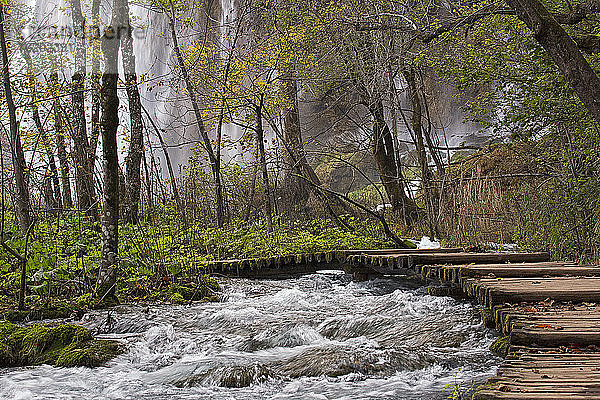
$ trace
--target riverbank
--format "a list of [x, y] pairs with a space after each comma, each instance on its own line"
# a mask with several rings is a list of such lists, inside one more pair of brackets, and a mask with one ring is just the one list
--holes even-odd
[[[157, 216], [165, 220], [160, 227], [141, 221], [138, 226], [121, 225], [120, 260], [117, 273], [116, 296], [122, 302], [167, 302], [176, 304], [197, 301], [215, 301], [219, 291], [218, 283], [206, 275], [206, 262], [217, 259], [286, 256], [292, 254], [359, 248], [384, 248], [394, 245], [385, 239], [376, 224], [349, 219], [345, 222], [351, 230], [346, 230], [327, 220], [315, 220], [276, 225], [273, 233], [266, 234], [263, 226], [244, 224], [234, 224], [223, 229], [195, 225], [183, 226], [167, 212]], [[86, 310], [96, 307], [99, 299], [95, 298], [95, 285], [99, 262], [100, 236], [98, 224], [76, 214], [64, 214], [61, 218], [37, 223], [29, 242], [17, 234], [5, 233], [4, 237], [8, 245], [21, 255], [27, 250], [25, 310], [17, 310], [22, 264], [4, 249], [0, 247], [0, 314], [10, 321], [80, 317]]]

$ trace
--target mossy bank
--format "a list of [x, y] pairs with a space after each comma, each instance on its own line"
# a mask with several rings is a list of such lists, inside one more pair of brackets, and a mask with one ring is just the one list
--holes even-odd
[[45, 325], [21, 326], [6, 322], [0, 321], [0, 367], [11, 367], [46, 364], [63, 367], [71, 367], [78, 366], [95, 367], [100, 366], [124, 351], [125, 347], [117, 341], [109, 340], [94, 339], [90, 331], [84, 327], [70, 324], [65, 324], [53, 326]]

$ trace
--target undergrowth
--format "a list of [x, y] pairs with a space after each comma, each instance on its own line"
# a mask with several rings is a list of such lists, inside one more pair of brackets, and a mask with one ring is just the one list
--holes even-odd
[[[264, 225], [233, 223], [223, 228], [195, 224], [186, 226], [181, 223], [172, 209], [167, 208], [159, 215], [155, 215], [152, 223], [143, 220], [137, 225], [124, 225], [120, 228], [117, 294], [121, 301], [167, 301], [175, 303], [216, 300], [219, 289], [218, 281], [205, 274], [203, 264], [209, 260], [263, 257], [330, 250], [389, 247], [394, 245], [384, 238], [377, 225], [349, 217], [345, 222], [353, 228], [350, 232], [327, 220], [298, 221], [276, 224], [272, 233], [267, 233]], [[30, 317], [33, 310], [39, 318], [66, 316], [94, 305], [94, 292], [100, 257], [100, 230], [98, 224], [76, 214], [64, 214], [59, 218], [49, 218], [38, 221], [28, 244], [27, 271], [27, 294], [26, 303]], [[0, 253], [0, 313], [20, 320], [25, 316], [14, 311], [19, 284], [19, 268], [14, 257], [1, 248]], [[7, 244], [24, 255], [25, 239], [16, 233], [4, 234]]]

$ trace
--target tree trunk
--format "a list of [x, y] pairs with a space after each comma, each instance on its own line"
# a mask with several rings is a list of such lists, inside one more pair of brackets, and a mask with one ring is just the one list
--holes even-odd
[[220, 174], [221, 166], [221, 154], [222, 132], [224, 117], [225, 100], [223, 97], [221, 104], [221, 108], [218, 122], [216, 139], [215, 150], [216, 155], [215, 158], [215, 170], [217, 171], [215, 177], [215, 184], [216, 198], [221, 200], [216, 202], [216, 210], [218, 226], [222, 227], [225, 219], [224, 214], [223, 188]]
[[62, 199], [63, 206], [67, 209], [72, 209], [73, 207], [72, 197], [70, 185], [70, 179], [68, 158], [66, 149], [65, 138], [63, 134], [63, 128], [60, 101], [58, 94], [58, 74], [54, 70], [50, 76], [50, 80], [52, 87], [52, 91], [54, 96], [53, 105], [54, 122], [57, 148], [57, 153], [59, 160], [61, 173], [62, 193], [63, 198]]
[[256, 122], [255, 128], [257, 147], [258, 145], [259, 160], [263, 181], [265, 201], [264, 202], [264, 208], [268, 232], [273, 232], [272, 215], [271, 192], [270, 188], [264, 143], [264, 134], [262, 122], [263, 95], [261, 93], [259, 103], [255, 106]]
[[29, 50], [24, 42], [20, 40], [19, 46], [22, 56], [26, 62], [28, 79], [31, 92], [31, 103], [30, 107], [33, 119], [37, 129], [48, 160], [49, 170], [44, 180], [48, 179], [47, 186], [47, 191], [45, 195], [47, 205], [50, 211], [55, 211], [62, 206], [62, 203], [58, 173], [53, 153], [51, 149], [49, 136], [42, 124], [36, 100], [37, 99], [36, 90], [36, 81], [33, 69], [33, 62]]
[[[309, 198], [310, 190], [309, 186], [298, 172], [303, 170], [312, 169], [308, 163], [305, 154], [301, 132], [297, 94], [297, 81], [289, 74], [285, 74], [281, 80], [281, 85], [285, 95], [286, 103], [283, 113], [283, 137], [286, 147], [283, 153], [285, 168], [283, 172], [283, 192], [284, 202], [288, 211], [293, 211], [293, 208], [302, 208]], [[319, 185], [321, 182], [314, 182]]]
[[99, 120], [100, 118], [100, 84], [101, 74], [100, 67], [101, 51], [100, 28], [101, 23], [100, 14], [100, 0], [93, 0], [91, 9], [92, 19], [93, 38], [91, 42], [92, 46], [91, 63], [91, 124], [90, 149], [90, 155], [91, 171], [94, 171], [95, 166], [98, 141], [100, 134]]
[[130, 142], [129, 151], [126, 160], [126, 192], [124, 210], [124, 216], [125, 222], [136, 224], [138, 221], [138, 213], [141, 183], [141, 175], [140, 170], [143, 151], [143, 125], [140, 96], [137, 84], [136, 65], [133, 44], [132, 31], [129, 18], [129, 13], [128, 0], [120, 0], [120, 15], [122, 19], [122, 23], [119, 28], [123, 27], [125, 31], [121, 38], [121, 50], [123, 69], [125, 77], [125, 85], [128, 97], [130, 118]]
[[146, 220], [152, 221], [154, 209], [153, 204], [152, 187], [151, 178], [148, 167], [147, 162], [147, 158], [145, 154], [143, 154], [143, 163], [145, 175], [145, 186], [147, 198], [147, 203], [148, 201], [146, 213], [147, 215]]
[[72, 78], [72, 94], [74, 129], [73, 139], [74, 143], [74, 155], [77, 189], [78, 207], [95, 220], [99, 219], [93, 173], [94, 165], [86, 130], [84, 82], [86, 73], [85, 62], [86, 52], [85, 21], [82, 13], [80, 0], [71, 0], [71, 8], [73, 25], [75, 34], [74, 71]]
[[183, 207], [179, 193], [172, 165], [166, 144], [163, 139], [162, 134], [151, 117], [147, 110], [142, 106], [142, 108], [154, 130], [159, 140], [164, 155], [167, 168], [169, 175], [172, 193], [174, 197], [176, 204], [177, 210], [181, 217], [184, 225], [187, 225], [187, 221], [184, 208]]
[[385, 120], [383, 102], [379, 97], [378, 99], [368, 102], [368, 108], [373, 118], [372, 135], [372, 150], [375, 162], [376, 162], [381, 181], [392, 205], [392, 210], [399, 212], [404, 218], [406, 223], [410, 225], [416, 219], [417, 208], [415, 204], [406, 194], [404, 190], [404, 179], [401, 173], [401, 169], [397, 165], [394, 153], [394, 149], [393, 138]]
[[539, 0], [507, 0], [508, 5], [516, 11], [517, 15], [532, 31], [534, 37], [543, 48], [550, 54], [557, 66], [595, 120], [600, 124], [600, 80], [587, 61], [573, 40]]
[[[175, 8], [171, 0], [169, 0], [170, 11], [166, 13], [169, 19], [170, 31], [174, 49], [178, 63], [179, 68], [182, 74], [193, 110], [199, 132], [202, 139], [202, 144], [208, 156], [209, 161], [215, 184], [215, 194], [217, 210], [223, 210], [223, 201], [219, 167], [219, 163], [216, 156], [201, 114], [198, 101], [182, 54], [178, 44], [178, 40], [175, 28]], [[218, 226], [223, 226], [223, 215], [217, 214], [217, 222]]]
[[412, 69], [407, 69], [403, 71], [403, 75], [407, 83], [412, 106], [411, 124], [414, 137], [414, 142], [416, 147], [418, 160], [421, 172], [421, 180], [428, 218], [428, 222], [431, 237], [435, 237], [435, 224], [433, 221], [434, 210], [431, 189], [432, 174], [428, 164], [424, 141], [424, 135], [422, 121], [423, 109], [416, 80], [415, 73]]
[[101, 301], [107, 301], [111, 302], [115, 300], [116, 269], [118, 264], [118, 230], [119, 208], [119, 169], [117, 147], [118, 109], [119, 101], [117, 93], [118, 69], [117, 63], [119, 42], [116, 36], [115, 24], [119, 21], [115, 16], [117, 5], [113, 3], [113, 14], [111, 26], [107, 28], [102, 40], [102, 48], [105, 60], [105, 69], [102, 77], [101, 92], [101, 114], [100, 129], [102, 140], [102, 162], [104, 175], [102, 232], [100, 269], [98, 276], [97, 295]]
[[287, 100], [287, 105], [284, 111], [284, 121], [283, 140], [284, 148], [283, 155], [286, 165], [283, 178], [283, 197], [288, 212], [293, 212], [305, 205], [312, 191], [323, 204], [330, 216], [337, 222], [341, 222], [335, 212], [341, 210], [352, 215], [354, 211], [336, 196], [331, 195], [328, 191], [320, 190], [322, 183], [307, 159], [302, 137], [298, 105], [298, 95], [297, 80], [290, 74], [284, 74], [281, 80], [281, 84]]
[[16, 187], [15, 209], [21, 232], [25, 235], [28, 231], [31, 222], [29, 212], [29, 193], [25, 176], [26, 163], [21, 142], [19, 135], [17, 122], [16, 109], [12, 96], [8, 52], [5, 34], [5, 22], [4, 5], [0, 1], [0, 48], [2, 56], [2, 70], [5, 100], [7, 105], [9, 117], [10, 129], [10, 143], [12, 160]]
[[[244, 216], [244, 222], [248, 222], [250, 218], [251, 210], [253, 203], [255, 195], [256, 189], [256, 185], [259, 163], [258, 165], [259, 155], [258, 143], [256, 143], [255, 163], [254, 163], [251, 182], [250, 191], [247, 201], [248, 201]], [[255, 140], [256, 142], [256, 137]]]

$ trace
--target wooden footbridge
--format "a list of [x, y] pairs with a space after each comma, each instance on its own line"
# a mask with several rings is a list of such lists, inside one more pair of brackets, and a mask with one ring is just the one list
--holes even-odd
[[414, 250], [383, 249], [338, 251], [246, 260], [230, 260], [211, 262], [205, 267], [211, 272], [233, 276], [262, 278], [314, 272], [326, 269], [341, 269], [362, 280], [377, 275], [417, 275], [434, 285], [429, 287], [432, 294], [450, 294], [466, 296], [476, 300], [482, 305], [482, 318], [488, 326], [496, 328], [505, 338], [506, 358], [493, 378], [479, 388], [475, 395], [475, 400], [515, 399], [550, 399], [559, 400], [600, 399], [600, 304], [600, 267], [582, 266], [565, 262], [551, 262], [547, 253], [468, 253], [458, 249]]

